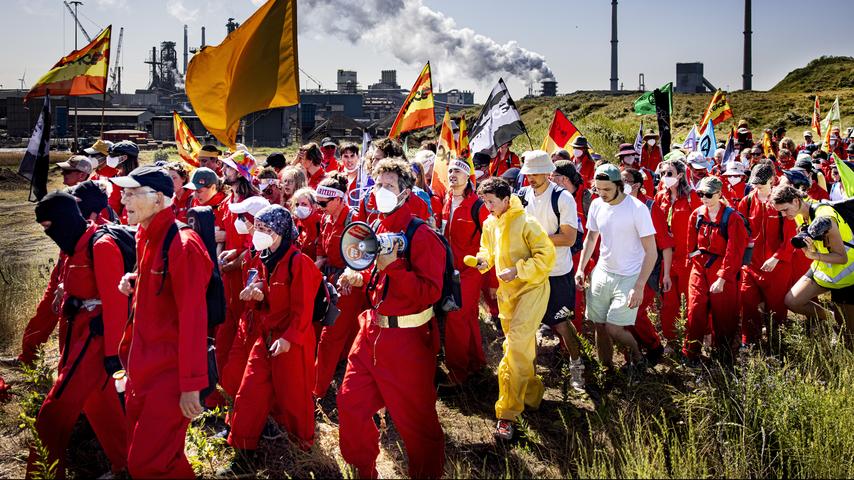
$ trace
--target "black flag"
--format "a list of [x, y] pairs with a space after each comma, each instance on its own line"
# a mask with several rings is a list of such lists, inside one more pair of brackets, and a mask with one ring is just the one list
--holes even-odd
[[670, 99], [667, 93], [662, 92], [660, 89], [655, 89], [653, 93], [654, 97], [657, 121], [660, 137], [660, 144], [664, 153], [669, 153], [671, 146], [670, 117]]
[[18, 174], [30, 180], [31, 184], [29, 201], [38, 203], [47, 193], [47, 184], [49, 165], [49, 155], [50, 133], [51, 126], [49, 94], [45, 96], [44, 106], [30, 138], [26, 152], [20, 164]]
[[498, 147], [510, 141], [517, 136], [527, 133], [518, 111], [503, 80], [499, 78], [498, 84], [492, 90], [470, 132], [470, 141], [469, 146], [472, 154], [482, 152], [494, 157]]

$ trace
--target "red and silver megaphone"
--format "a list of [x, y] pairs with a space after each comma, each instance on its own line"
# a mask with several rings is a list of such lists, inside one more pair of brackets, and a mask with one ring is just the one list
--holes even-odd
[[340, 248], [342, 257], [346, 265], [353, 270], [360, 271], [369, 268], [374, 262], [378, 255], [391, 253], [397, 246], [401, 253], [409, 246], [405, 235], [398, 233], [387, 233], [377, 234], [366, 222], [353, 222], [345, 228], [342, 234]]

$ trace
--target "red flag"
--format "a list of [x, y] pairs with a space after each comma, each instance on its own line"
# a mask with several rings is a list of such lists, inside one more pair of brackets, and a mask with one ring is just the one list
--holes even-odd
[[560, 149], [566, 149], [568, 145], [572, 143], [581, 134], [575, 126], [563, 113], [560, 109], [556, 109], [554, 115], [548, 134], [545, 137], [540, 149], [550, 154]]
[[819, 97], [817, 94], [815, 97], [814, 108], [811, 125], [817, 136], [821, 138], [821, 129], [820, 106]]

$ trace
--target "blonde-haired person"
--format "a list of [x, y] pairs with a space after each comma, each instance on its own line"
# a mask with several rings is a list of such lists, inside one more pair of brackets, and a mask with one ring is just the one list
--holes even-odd
[[316, 194], [313, 188], [305, 187], [296, 191], [290, 201], [289, 208], [296, 220], [295, 221], [299, 234], [296, 242], [301, 251], [314, 261], [317, 259], [317, 247], [318, 237], [320, 233], [322, 214], [318, 206]]

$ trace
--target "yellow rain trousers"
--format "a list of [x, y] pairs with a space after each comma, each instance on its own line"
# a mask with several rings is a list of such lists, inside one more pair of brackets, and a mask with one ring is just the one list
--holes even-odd
[[505, 336], [503, 347], [504, 355], [498, 367], [499, 397], [495, 405], [496, 418], [514, 421], [526, 406], [535, 409], [539, 407], [544, 391], [542, 380], [535, 373], [536, 346], [536, 332], [546, 311], [550, 293], [549, 276], [555, 261], [555, 249], [547, 234], [534, 217], [526, 214], [519, 199], [514, 195], [511, 200], [509, 209], [499, 218], [491, 216], [484, 222], [480, 249], [477, 256], [488, 264], [489, 268], [494, 266], [496, 274], [507, 268], [516, 267], [518, 277], [509, 282], [500, 281], [497, 293], [499, 316]]

